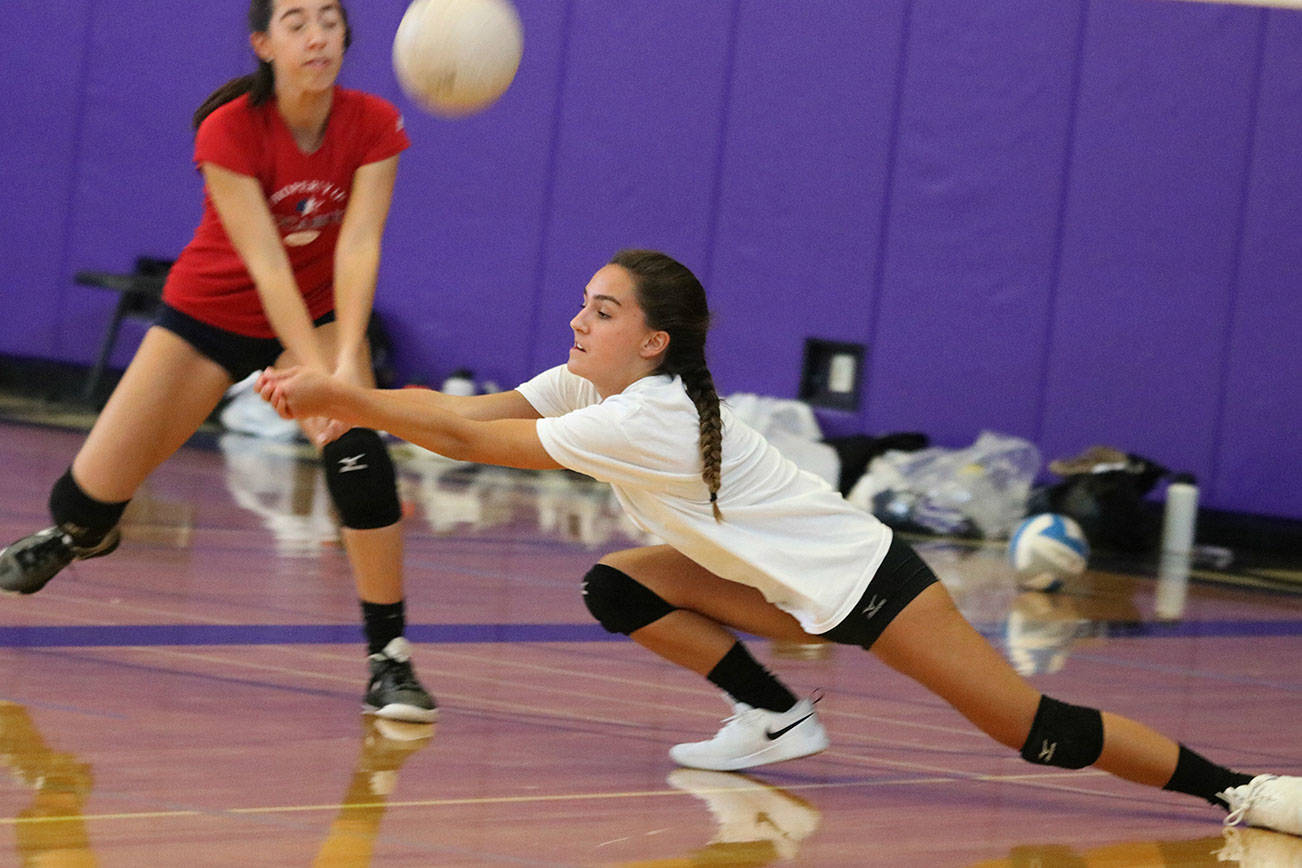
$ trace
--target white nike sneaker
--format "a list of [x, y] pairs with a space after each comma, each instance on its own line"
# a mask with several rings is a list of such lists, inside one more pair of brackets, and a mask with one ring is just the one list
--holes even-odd
[[826, 732], [818, 718], [811, 699], [804, 699], [784, 713], [754, 708], [744, 703], [734, 703], [734, 714], [729, 717], [714, 738], [708, 741], [678, 744], [669, 750], [670, 758], [680, 765], [692, 768], [720, 771], [733, 771], [816, 754], [827, 748], [829, 742]]
[[1302, 836], [1302, 777], [1267, 775], [1258, 775], [1247, 784], [1231, 788], [1219, 794], [1229, 804], [1230, 812], [1224, 822], [1226, 826], [1233, 826], [1241, 822], [1247, 825]]

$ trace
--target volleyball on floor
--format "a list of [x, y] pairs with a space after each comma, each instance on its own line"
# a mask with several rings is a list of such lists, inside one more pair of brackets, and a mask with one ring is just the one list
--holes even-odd
[[1016, 573], [1019, 586], [1025, 589], [1049, 591], [1058, 589], [1064, 580], [1083, 573], [1089, 557], [1089, 545], [1079, 525], [1070, 517], [1052, 513], [1044, 513], [1026, 518], [1014, 531], [1008, 543], [1009, 558]]
[[431, 113], [446, 117], [460, 117], [480, 111], [493, 104], [509, 87], [519, 67], [523, 49], [523, 28], [517, 11], [509, 0], [414, 0], [407, 9], [398, 27], [393, 44], [393, 65], [398, 82], [408, 97]]

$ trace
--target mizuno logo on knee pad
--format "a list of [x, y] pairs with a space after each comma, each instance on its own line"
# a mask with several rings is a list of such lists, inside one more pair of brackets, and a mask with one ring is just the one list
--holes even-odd
[[1070, 769], [1080, 769], [1094, 764], [1101, 756], [1104, 739], [1102, 714], [1096, 709], [1064, 703], [1047, 696], [1042, 696], [1029, 733], [1021, 751], [1022, 758], [1031, 763]]
[[379, 435], [371, 429], [354, 428], [322, 448], [322, 461], [328, 488], [342, 524], [347, 528], [363, 530], [385, 527], [395, 524], [401, 519], [401, 504], [398, 496], [396, 474], [388, 451]]
[[339, 468], [338, 472], [343, 473], [356, 470], [362, 470], [367, 469], [369, 465], [360, 463], [365, 457], [365, 452], [357, 455], [348, 457], [342, 457], [338, 460]]

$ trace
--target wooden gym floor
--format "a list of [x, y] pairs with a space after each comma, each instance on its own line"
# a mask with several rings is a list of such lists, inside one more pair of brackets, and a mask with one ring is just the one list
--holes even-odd
[[[671, 744], [711, 736], [728, 710], [710, 685], [594, 625], [578, 597], [579, 578], [602, 552], [636, 542], [604, 488], [575, 476], [460, 466], [398, 448], [407, 518], [408, 614], [418, 672], [441, 703], [436, 727], [381, 723], [358, 714], [365, 672], [355, 599], [319, 473], [296, 446], [215, 433], [185, 448], [154, 475], [128, 512], [123, 550], [111, 557], [72, 565], [39, 595], [0, 597], [0, 768], [0, 864], [138, 866], [769, 865], [1012, 866], [1302, 864], [1302, 839], [1256, 830], [1221, 831], [1220, 813], [1192, 799], [1130, 785], [1096, 772], [1033, 768], [978, 733], [943, 703], [853, 648], [751, 646], [799, 692], [817, 690], [834, 746], [820, 755], [738, 775], [674, 769], [665, 752]], [[1057, 595], [1017, 594], [997, 548], [932, 540], [918, 543], [970, 618], [1041, 688], [1061, 698], [1136, 716], [1219, 761], [1244, 769], [1302, 774], [1302, 595], [1248, 580], [1214, 581], [1194, 576], [1180, 618], [1156, 620], [1154, 602], [1183, 588], [1155, 580], [1151, 566], [1088, 574]], [[0, 462], [6, 467], [0, 545], [45, 525], [47, 488], [67, 465], [85, 434], [76, 427], [0, 422]]]

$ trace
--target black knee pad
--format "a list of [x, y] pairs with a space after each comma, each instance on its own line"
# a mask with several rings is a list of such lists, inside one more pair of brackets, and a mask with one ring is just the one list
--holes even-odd
[[401, 507], [398, 499], [394, 467], [385, 444], [374, 430], [354, 427], [322, 449], [322, 458], [328, 489], [344, 527], [355, 529], [374, 529], [395, 524], [401, 517]]
[[1021, 752], [1021, 757], [1030, 763], [1072, 769], [1086, 768], [1096, 762], [1101, 755], [1103, 744], [1103, 725], [1100, 710], [1071, 705], [1043, 695], [1029, 734]]
[[110, 503], [98, 501], [86, 494], [75, 481], [70, 468], [56, 482], [50, 493], [48, 505], [53, 521], [80, 546], [93, 546], [102, 540], [118, 523], [129, 501]]
[[586, 606], [599, 623], [610, 633], [628, 634], [648, 625], [676, 609], [649, 589], [618, 569], [598, 563], [584, 576], [582, 592]]

